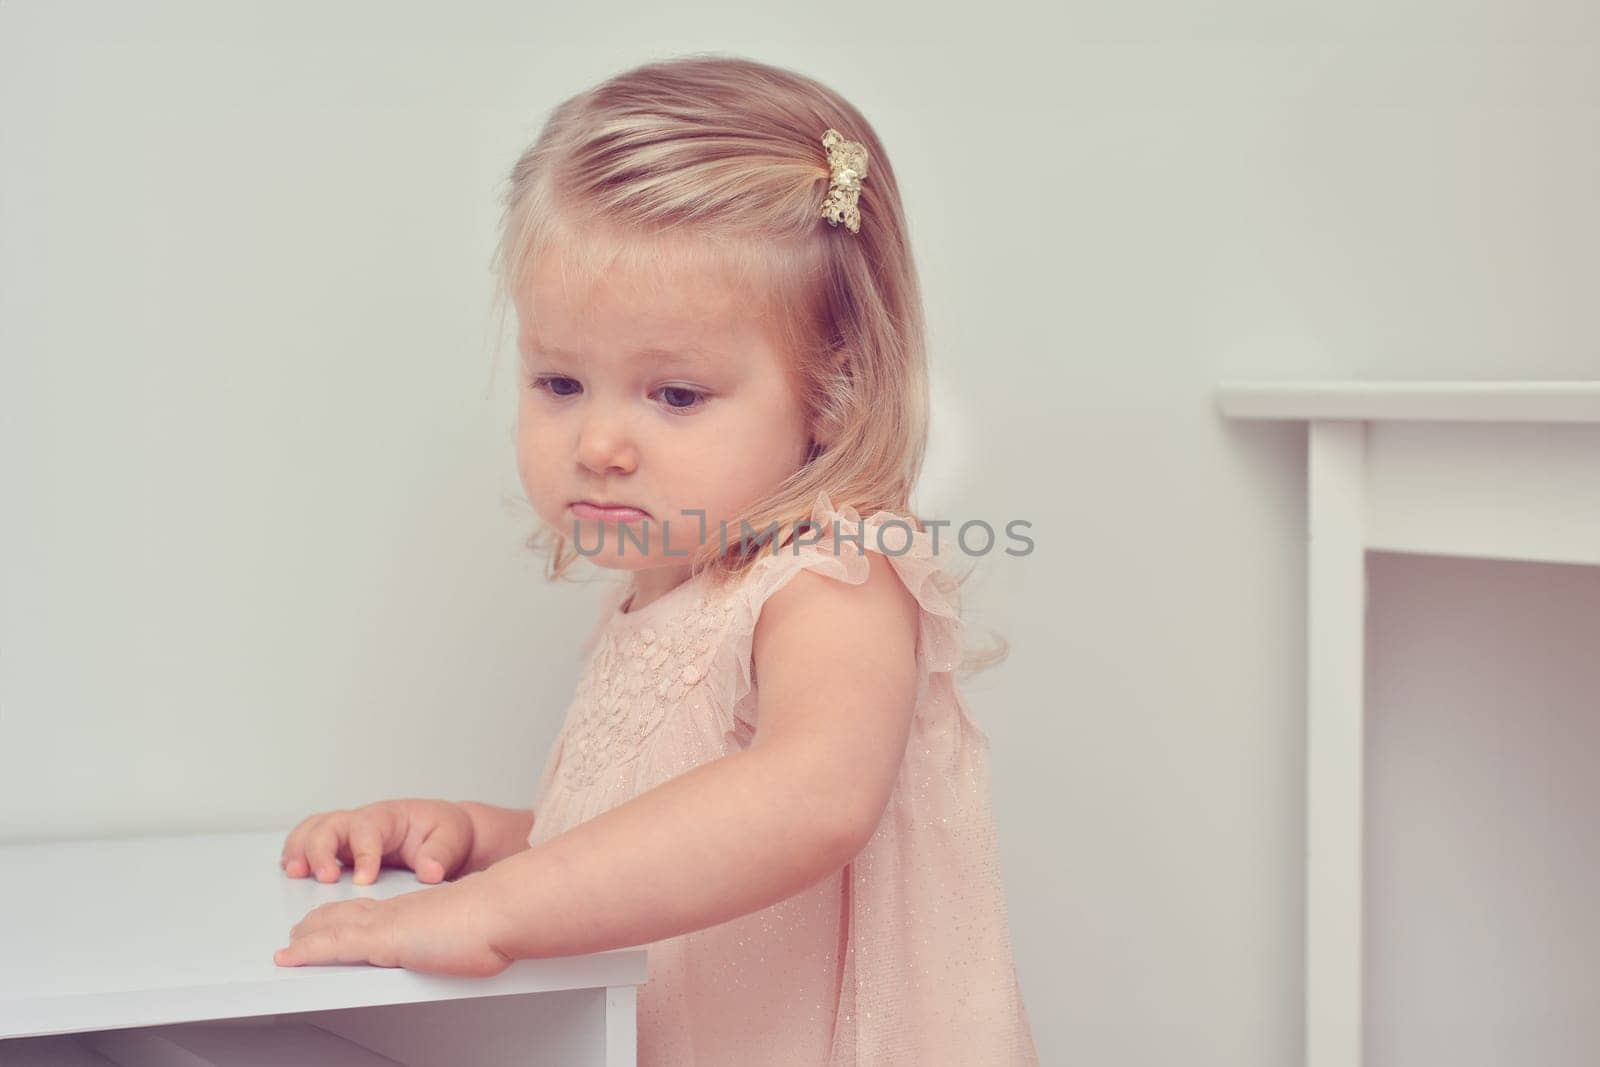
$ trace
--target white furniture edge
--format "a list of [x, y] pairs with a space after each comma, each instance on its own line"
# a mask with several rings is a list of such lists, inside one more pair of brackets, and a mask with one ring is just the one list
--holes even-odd
[[1571, 422], [1600, 423], [1600, 381], [1471, 381], [1453, 382], [1367, 381], [1257, 382], [1235, 381], [1222, 383], [1217, 390], [1220, 411], [1232, 418], [1297, 420], [1488, 421]]
[[[1454, 535], [1446, 523], [1395, 523], [1388, 513], [1403, 501], [1409, 475], [1436, 470], [1453, 445], [1482, 444], [1479, 427], [1372, 426], [1376, 423], [1485, 423], [1600, 424], [1600, 381], [1373, 382], [1234, 382], [1217, 387], [1217, 406], [1230, 418], [1308, 421], [1308, 560], [1305, 1000], [1305, 1062], [1308, 1067], [1358, 1067], [1362, 1060], [1363, 818], [1364, 674], [1366, 587], [1365, 554], [1368, 549], [1600, 564], [1600, 543], [1588, 544], [1589, 524], [1565, 539], [1548, 526], [1514, 528], [1502, 539]], [[1472, 458], [1492, 477], [1504, 478], [1529, 462], [1560, 461], [1558, 473], [1600, 490], [1600, 463], [1592, 483], [1582, 480], [1600, 448], [1589, 425], [1499, 433], [1508, 454], [1502, 467], [1488, 463], [1480, 446]], [[1459, 481], [1415, 504], [1418, 516], [1450, 501]], [[1573, 522], [1592, 524], [1600, 511], [1591, 497], [1569, 512]], [[1555, 499], [1546, 485], [1530, 500], [1547, 505]], [[1392, 464], [1403, 472], [1396, 482], [1382, 478]]]
[[297, 979], [240, 983], [38, 996], [0, 997], [0, 1037], [24, 1037], [246, 1016], [257, 1016], [606, 987], [613, 1004], [619, 1007], [648, 976], [646, 949], [627, 948], [587, 956], [518, 960], [498, 976], [468, 979], [362, 965], [314, 965], [295, 969]]
[[[270, 959], [294, 922], [320, 903], [333, 900], [380, 899], [426, 890], [409, 871], [385, 867], [373, 884], [356, 886], [345, 875], [337, 884], [287, 878], [277, 864], [284, 832], [254, 830], [27, 842], [0, 845], [0, 988], [0, 1040], [198, 1021], [583, 990], [598, 993], [611, 1010], [626, 1010], [649, 975], [647, 945], [576, 956], [517, 960], [495, 977], [467, 978], [378, 966], [326, 964], [281, 968]], [[633, 1018], [608, 1020], [609, 1043], [620, 1048], [633, 1028]]]

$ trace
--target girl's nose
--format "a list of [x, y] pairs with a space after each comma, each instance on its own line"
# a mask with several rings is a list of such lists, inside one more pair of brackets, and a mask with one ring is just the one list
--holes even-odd
[[578, 460], [587, 468], [597, 473], [619, 472], [629, 473], [637, 466], [637, 449], [621, 420], [613, 418], [591, 418], [583, 428], [578, 447]]

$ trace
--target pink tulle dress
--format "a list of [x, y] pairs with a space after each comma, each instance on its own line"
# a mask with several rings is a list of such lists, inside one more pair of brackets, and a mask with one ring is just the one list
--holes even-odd
[[[875, 835], [850, 863], [817, 884], [779, 903], [722, 924], [648, 944], [648, 979], [638, 990], [638, 1061], [641, 1067], [960, 1065], [991, 1067], [1038, 1062], [1015, 970], [991, 804], [987, 738], [970, 719], [951, 673], [963, 654], [956, 583], [945, 567], [949, 538], [935, 555], [931, 532], [916, 533], [886, 510], [862, 520], [853, 507], [835, 511], [826, 493], [819, 494], [811, 517], [822, 537], [813, 544], [766, 549], [734, 585], [719, 591], [698, 575], [638, 611], [626, 611], [632, 588], [618, 585], [585, 647], [588, 664], [540, 779], [529, 845], [537, 845], [704, 762], [747, 748], [759, 726], [759, 696], [751, 668], [754, 627], [764, 601], [803, 568], [855, 585], [886, 560], [921, 604], [916, 711], [901, 770]], [[865, 531], [861, 543], [875, 554], [867, 556], [847, 536]]]

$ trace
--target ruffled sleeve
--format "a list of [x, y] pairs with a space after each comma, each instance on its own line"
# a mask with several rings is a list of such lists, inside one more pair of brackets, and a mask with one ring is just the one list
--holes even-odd
[[[765, 602], [802, 570], [814, 570], [854, 586], [865, 583], [871, 564], [865, 551], [881, 553], [922, 607], [916, 651], [920, 678], [956, 670], [963, 653], [963, 625], [959, 608], [959, 585], [943, 563], [950, 550], [946, 545], [936, 553], [932, 533], [917, 530], [904, 518], [885, 510], [863, 519], [852, 506], [835, 509], [827, 492], [819, 492], [810, 519], [815, 529], [790, 546], [765, 550], [741, 579], [734, 601], [725, 650], [731, 653], [728, 670], [716, 672], [721, 685], [715, 704], [730, 711], [729, 728], [736, 728], [735, 718], [748, 730], [757, 725], [753, 670], [753, 645], [756, 623]], [[978, 742], [987, 744], [986, 738], [969, 723]]]
[[758, 723], [758, 694], [752, 659], [754, 626], [765, 601], [802, 569], [855, 585], [864, 583], [871, 567], [886, 560], [919, 603], [917, 704], [901, 770], [874, 835], [844, 870], [842, 907], [847, 926], [831, 1067], [869, 1063], [1011, 1065], [1038, 1062], [1015, 970], [993, 818], [987, 737], [973, 722], [953, 679], [964, 649], [958, 585], [944, 564], [949, 548], [934, 549], [933, 534], [886, 510], [864, 518], [849, 506], [836, 510], [826, 492], [818, 494], [805, 543], [766, 551], [735, 589], [724, 649], [733, 659], [714, 674], [718, 689], [711, 700], [736, 742], [747, 745]]

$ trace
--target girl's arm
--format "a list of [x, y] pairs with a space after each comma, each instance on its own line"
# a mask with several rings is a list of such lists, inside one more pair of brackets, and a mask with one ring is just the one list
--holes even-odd
[[898, 774], [915, 703], [918, 605], [882, 556], [873, 554], [868, 580], [856, 587], [802, 570], [764, 604], [755, 635], [753, 657], [760, 682], [760, 722], [751, 747], [697, 767], [537, 846], [512, 855], [476, 877], [491, 947], [506, 959], [575, 955], [641, 945], [725, 922], [796, 894], [846, 864], [871, 839]]
[[535, 815], [534, 810], [514, 809], [469, 801], [461, 801], [456, 804], [467, 813], [473, 825], [473, 843], [471, 852], [455, 877], [460, 878], [472, 873], [484, 870], [505, 858], [527, 848], [527, 838], [533, 826]]

